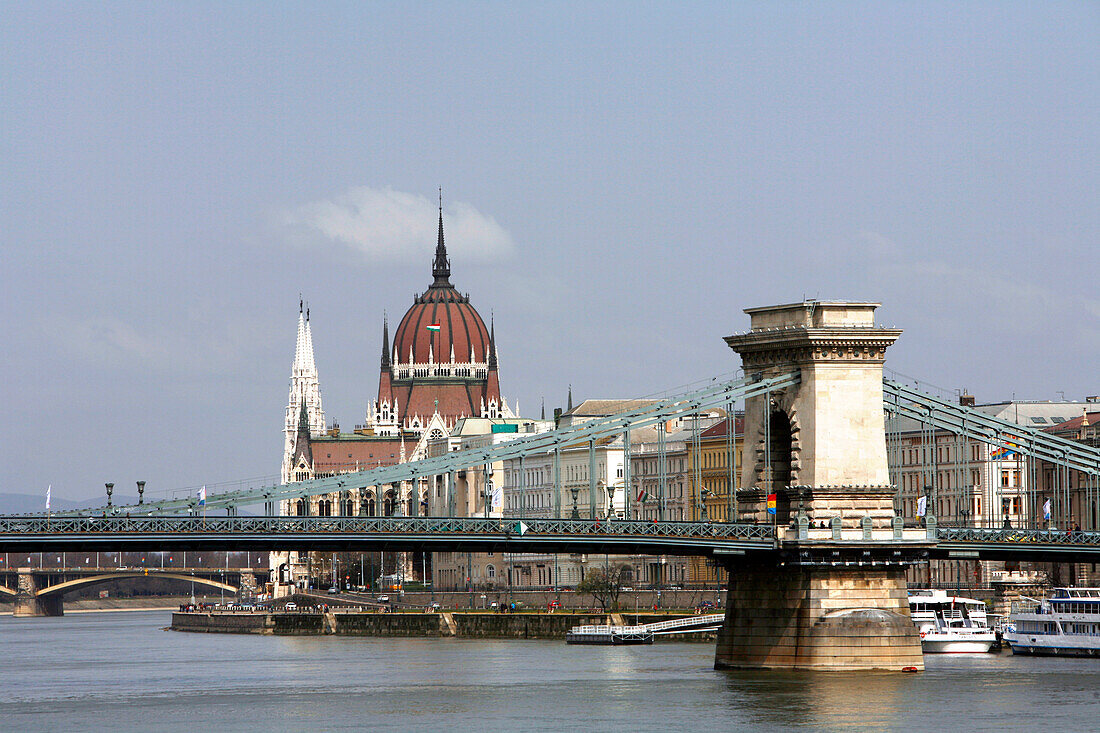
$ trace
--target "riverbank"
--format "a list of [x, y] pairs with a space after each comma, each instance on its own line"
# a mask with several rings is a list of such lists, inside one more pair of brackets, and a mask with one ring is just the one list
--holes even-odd
[[[93, 613], [111, 611], [141, 611], [160, 610], [167, 611], [176, 610], [182, 605], [190, 602], [190, 596], [140, 596], [125, 598], [91, 598], [64, 602], [64, 614], [81, 613]], [[9, 603], [0, 604], [0, 616], [11, 616], [13, 604]]]
[[[636, 613], [620, 614], [584, 613], [579, 614], [538, 612], [507, 614], [487, 612], [416, 612], [384, 613], [339, 609], [333, 610], [272, 611], [177, 611], [172, 614], [171, 630], [186, 632], [304, 636], [329, 635], [384, 637], [449, 637], [475, 639], [563, 639], [573, 626], [615, 623], [646, 624], [682, 617], [687, 614]], [[662, 640], [714, 642], [717, 635], [713, 633], [663, 635]]]

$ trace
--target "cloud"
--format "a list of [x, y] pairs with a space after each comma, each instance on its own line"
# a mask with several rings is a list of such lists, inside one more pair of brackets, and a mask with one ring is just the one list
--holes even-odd
[[[359, 252], [368, 260], [382, 262], [401, 262], [417, 258], [430, 258], [437, 241], [437, 205], [426, 197], [389, 188], [356, 187], [334, 198], [305, 204], [283, 214], [280, 221], [300, 241], [310, 244], [326, 241], [340, 244]], [[449, 255], [469, 261], [490, 261], [509, 256], [515, 248], [512, 235], [491, 217], [462, 202], [453, 202], [444, 207], [445, 237]]]
[[42, 320], [42, 327], [65, 358], [104, 368], [125, 370], [130, 368], [180, 376], [223, 375], [238, 372], [279, 335], [271, 333], [270, 329], [245, 319], [228, 316], [209, 318], [198, 312], [185, 315], [171, 330], [154, 326], [138, 326], [127, 320], [115, 317], [55, 317]]
[[991, 323], [1012, 324], [1013, 328], [1046, 333], [1057, 313], [1075, 314], [1070, 324], [1078, 333], [1094, 339], [1100, 332], [1100, 301], [1088, 293], [1049, 285], [1007, 270], [995, 261], [984, 261], [979, 267], [959, 258], [951, 260], [936, 254], [929, 247], [915, 246], [905, 247], [874, 231], [864, 231], [857, 234], [855, 252], [867, 262], [874, 279], [909, 294], [913, 303], [923, 299], [956, 315], [964, 314], [985, 318]]

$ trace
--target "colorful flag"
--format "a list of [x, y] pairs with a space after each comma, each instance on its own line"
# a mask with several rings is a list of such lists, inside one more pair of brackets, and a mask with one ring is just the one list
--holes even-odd
[[515, 527], [515, 532], [521, 536], [525, 533], [529, 526], [520, 520]]
[[767, 494], [767, 512], [773, 515], [777, 513], [777, 496], [775, 493]]
[[1047, 499], [1043, 505], [1044, 519], [1048, 521], [1051, 517], [1051, 500]]
[[917, 500], [917, 505], [916, 516], [921, 517], [925, 516], [927, 507], [927, 496], [920, 496]]
[[649, 500], [649, 494], [643, 488], [637, 496], [637, 502], [644, 502]]
[[205, 506], [206, 502], [207, 494], [205, 484], [198, 492], [198, 506]]
[[439, 332], [441, 329], [441, 324], [430, 324], [426, 326], [427, 330], [433, 332]]
[[50, 511], [51, 505], [51, 495], [52, 485], [53, 484], [49, 485], [46, 493], [45, 502], [45, 508]]

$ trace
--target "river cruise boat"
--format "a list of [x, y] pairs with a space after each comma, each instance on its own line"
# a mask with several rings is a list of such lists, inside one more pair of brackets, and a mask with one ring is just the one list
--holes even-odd
[[951, 595], [941, 590], [910, 590], [908, 598], [912, 620], [919, 631], [923, 653], [985, 653], [990, 651], [996, 641], [996, 633], [989, 627], [985, 603], [979, 600]]
[[1009, 624], [1004, 634], [1004, 640], [1009, 643], [1015, 655], [1100, 656], [1100, 588], [1067, 588], [1053, 588], [1050, 598], [1044, 601], [1029, 599], [1013, 603]]

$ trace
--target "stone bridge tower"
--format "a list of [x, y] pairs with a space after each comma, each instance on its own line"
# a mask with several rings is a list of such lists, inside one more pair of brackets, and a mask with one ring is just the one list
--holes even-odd
[[777, 553], [730, 563], [726, 622], [717, 641], [716, 667], [750, 668], [869, 669], [923, 668], [919, 637], [909, 617], [905, 578], [905, 564], [918, 561], [927, 539], [918, 531], [907, 537], [893, 514], [893, 488], [889, 483], [882, 396], [882, 369], [886, 349], [900, 336], [900, 330], [875, 327], [873, 317], [877, 302], [808, 301], [794, 304], [749, 309], [751, 331], [725, 338], [728, 345], [741, 355], [746, 374], [768, 377], [800, 372], [800, 384], [746, 400], [744, 471], [739, 506], [742, 517], [768, 521], [774, 518], [764, 513], [764, 494], [777, 493]]

